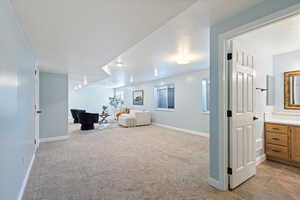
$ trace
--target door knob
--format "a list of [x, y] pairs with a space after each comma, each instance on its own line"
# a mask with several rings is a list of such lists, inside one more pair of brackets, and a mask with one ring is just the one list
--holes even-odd
[[43, 112], [41, 110], [37, 110], [36, 112], [37, 114], [41, 114]]
[[255, 116], [254, 115], [253, 120], [258, 120], [259, 118]]

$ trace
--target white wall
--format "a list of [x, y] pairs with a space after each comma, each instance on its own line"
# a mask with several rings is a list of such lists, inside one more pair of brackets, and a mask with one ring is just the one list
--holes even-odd
[[[77, 90], [72, 89], [74, 88], [69, 88], [69, 110], [72, 109], [84, 109], [88, 112], [94, 113], [98, 113], [102, 111], [102, 106], [104, 105], [108, 106], [109, 104], [109, 97], [110, 97], [114, 96], [113, 89], [97, 85], [91, 85]], [[69, 121], [72, 121], [72, 117], [70, 111], [69, 112]]]
[[284, 107], [284, 72], [300, 70], [300, 50], [289, 52], [283, 54], [277, 55], [274, 56], [274, 64], [275, 84], [275, 111], [278, 112], [286, 111], [293, 112], [300, 112], [299, 110], [285, 110]]
[[0, 200], [16, 200], [21, 197], [22, 191], [26, 178], [26, 174], [30, 168], [30, 164], [34, 154], [34, 141], [35, 137], [34, 120], [34, 66], [36, 61], [29, 43], [24, 34], [16, 18], [12, 7], [9, 0], [0, 0], [0, 25], [1, 23], [0, 35], [0, 122]]
[[[208, 78], [209, 70], [204, 70], [196, 72], [186, 73], [172, 77], [155, 81], [152, 81], [127, 87], [116, 89], [124, 91], [125, 102], [125, 106], [133, 109], [146, 110], [150, 110], [152, 113], [152, 118], [153, 122], [167, 125], [183, 129], [188, 129], [194, 131], [208, 133], [210, 128], [208, 126], [209, 122], [209, 114], [202, 112], [201, 105], [201, 80], [204, 78]], [[164, 111], [156, 110], [154, 106], [154, 86], [160, 85], [163, 84], [175, 84], [175, 111]], [[144, 89], [144, 106], [136, 106], [132, 105], [132, 89]]]

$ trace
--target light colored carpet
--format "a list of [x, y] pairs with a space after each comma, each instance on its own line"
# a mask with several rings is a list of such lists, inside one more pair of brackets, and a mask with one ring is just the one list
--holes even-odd
[[[273, 181], [273, 173], [281, 174], [283, 166], [276, 164], [263, 164], [257, 171], [265, 172], [251, 180], [234, 192], [220, 192], [207, 185], [208, 169], [208, 138], [183, 133], [155, 126], [149, 126], [133, 128], [123, 128], [119, 127], [83, 132], [79, 131], [79, 126], [73, 124], [70, 128], [71, 136], [68, 140], [42, 144], [36, 158], [24, 196], [24, 200], [188, 200], [211, 199], [264, 199], [266, 191], [269, 197], [284, 197], [280, 199], [295, 199], [290, 195], [284, 194], [279, 196], [278, 192], [270, 187], [272, 192], [265, 185]], [[289, 171], [284, 174], [294, 179], [299, 178], [298, 170], [296, 174]], [[290, 190], [300, 188], [296, 186]], [[272, 171], [275, 165], [276, 171]]]

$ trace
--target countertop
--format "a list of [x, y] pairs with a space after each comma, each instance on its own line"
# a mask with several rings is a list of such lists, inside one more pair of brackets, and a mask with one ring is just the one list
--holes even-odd
[[300, 126], [300, 121], [293, 120], [281, 119], [266, 119], [265, 122], [272, 123], [276, 123], [290, 125], [295, 125]]

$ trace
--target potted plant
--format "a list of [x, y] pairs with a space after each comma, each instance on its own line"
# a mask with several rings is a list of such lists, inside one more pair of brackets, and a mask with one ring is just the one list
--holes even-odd
[[113, 107], [114, 117], [116, 112], [116, 111], [118, 108], [122, 108], [122, 107], [124, 103], [124, 101], [119, 98], [115, 97], [109, 97], [109, 105]]
[[109, 104], [115, 109], [116, 109], [120, 107], [122, 107], [122, 106], [124, 103], [124, 101], [116, 97], [109, 97]]
[[108, 110], [107, 112], [108, 106], [104, 105], [102, 107], [102, 115], [108, 115]]

